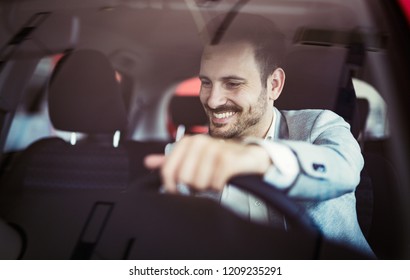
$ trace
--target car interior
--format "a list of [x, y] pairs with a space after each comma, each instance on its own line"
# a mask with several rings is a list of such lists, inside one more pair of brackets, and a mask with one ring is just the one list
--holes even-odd
[[[96, 1], [9, 0], [0, 2], [0, 245], [0, 259], [365, 259], [370, 258], [353, 249], [324, 238], [296, 203], [255, 176], [239, 176], [231, 181], [240, 188], [255, 194], [289, 218], [292, 230], [283, 231], [267, 226], [248, 222], [207, 198], [162, 194], [159, 173], [144, 167], [144, 156], [164, 153], [167, 144], [175, 141], [178, 128], [187, 134], [206, 133], [207, 120], [198, 97], [198, 73], [204, 41], [199, 34], [209, 20], [220, 15], [233, 19], [240, 13], [258, 14], [272, 20], [286, 37], [287, 51], [282, 66], [286, 74], [286, 85], [275, 106], [280, 110], [327, 109], [339, 114], [350, 124], [352, 133], [360, 144], [365, 163], [356, 192], [356, 211], [361, 228], [377, 259], [410, 259], [410, 250], [409, 111], [410, 25], [400, 1], [338, 0], [113, 0]], [[195, 81], [190, 94], [179, 94], [177, 88], [187, 81]]]

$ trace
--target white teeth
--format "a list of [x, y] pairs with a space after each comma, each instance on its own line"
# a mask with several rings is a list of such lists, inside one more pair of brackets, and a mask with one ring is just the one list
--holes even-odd
[[213, 113], [213, 116], [218, 119], [221, 119], [230, 117], [234, 115], [236, 113], [234, 112], [225, 112], [223, 113]]

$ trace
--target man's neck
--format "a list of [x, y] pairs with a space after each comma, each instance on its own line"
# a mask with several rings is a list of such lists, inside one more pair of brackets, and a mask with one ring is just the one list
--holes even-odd
[[276, 113], [274, 107], [273, 107], [272, 111], [272, 115], [271, 122], [263, 138], [269, 140], [274, 139], [275, 133], [275, 127]]

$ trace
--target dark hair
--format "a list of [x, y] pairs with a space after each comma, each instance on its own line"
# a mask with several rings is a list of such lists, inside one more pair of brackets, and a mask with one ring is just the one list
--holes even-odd
[[274, 70], [280, 66], [285, 50], [285, 37], [276, 27], [273, 22], [259, 15], [247, 14], [238, 14], [233, 17], [228, 14], [227, 16], [219, 16], [211, 20], [206, 26], [202, 32], [203, 38], [207, 39], [207, 44], [214, 45], [222, 43], [242, 42], [248, 42], [253, 46], [254, 50], [255, 59], [259, 66], [262, 85], [265, 87], [268, 77], [272, 74]]

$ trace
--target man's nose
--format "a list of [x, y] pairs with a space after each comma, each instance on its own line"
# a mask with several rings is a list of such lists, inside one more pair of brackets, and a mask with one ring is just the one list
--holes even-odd
[[217, 86], [213, 86], [210, 92], [210, 94], [207, 101], [207, 104], [209, 108], [214, 109], [222, 105], [226, 104], [227, 100], [224, 90], [221, 87]]

